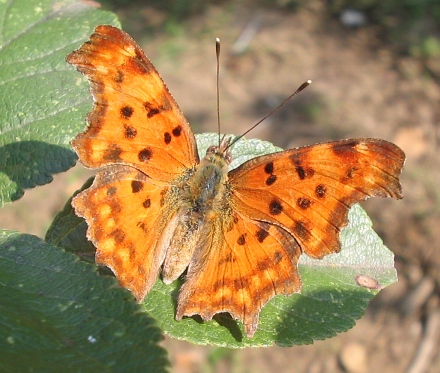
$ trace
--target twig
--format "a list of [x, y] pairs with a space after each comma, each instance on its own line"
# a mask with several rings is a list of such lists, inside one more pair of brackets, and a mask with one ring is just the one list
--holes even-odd
[[440, 310], [438, 307], [429, 314], [425, 325], [423, 337], [418, 347], [418, 349], [412, 361], [406, 371], [406, 373], [423, 373], [427, 371], [438, 348], [440, 333]]
[[416, 311], [420, 309], [423, 304], [425, 304], [433, 292], [435, 285], [433, 279], [425, 275], [419, 282], [409, 293], [405, 298], [402, 303], [400, 309], [403, 315], [408, 316], [412, 314]]
[[262, 18], [260, 14], [256, 14], [246, 26], [242, 33], [241, 33], [239, 37], [233, 45], [231, 51], [233, 55], [239, 55], [243, 53], [247, 48], [258, 31], [261, 27]]

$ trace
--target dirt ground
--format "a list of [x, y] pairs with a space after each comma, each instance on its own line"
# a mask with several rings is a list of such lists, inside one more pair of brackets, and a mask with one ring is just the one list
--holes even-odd
[[[439, 102], [440, 88], [435, 78], [427, 74], [420, 62], [413, 57], [396, 55], [385, 42], [380, 30], [371, 24], [356, 30], [345, 28], [338, 20], [329, 16], [321, 2], [315, 1], [308, 7], [291, 13], [274, 9], [252, 9], [233, 4], [222, 8], [213, 6], [201, 15], [193, 16], [183, 24], [168, 25], [167, 32], [146, 33], [144, 26], [161, 23], [165, 15], [148, 7], [140, 9], [125, 8], [119, 12], [123, 27], [140, 43], [159, 71], [196, 132], [216, 132], [216, 100], [214, 38], [221, 37], [222, 44], [220, 87], [222, 132], [240, 134], [266, 114], [308, 78], [314, 83], [247, 136], [267, 140], [285, 148], [350, 137], [379, 137], [395, 142], [407, 153], [407, 160], [402, 178], [404, 197], [402, 201], [374, 199], [363, 204], [373, 220], [375, 228], [390, 249], [395, 253], [399, 282], [381, 292], [371, 304], [366, 314], [353, 329], [336, 337], [307, 346], [230, 351], [216, 348], [194, 346], [185, 342], [166, 339], [163, 345], [168, 349], [175, 373], [206, 372], [351, 372], [355, 373], [378, 372], [439, 372], [440, 315], [438, 290], [440, 282], [440, 230], [435, 228], [440, 214], [438, 186], [440, 175], [436, 168], [440, 160], [438, 149], [440, 109]], [[24, 198], [0, 211], [2, 226], [42, 236], [51, 219], [72, 192], [87, 178], [79, 166], [62, 175], [57, 175], [52, 184], [27, 192]], [[41, 212], [41, 219], [33, 220], [29, 217], [29, 209]]]

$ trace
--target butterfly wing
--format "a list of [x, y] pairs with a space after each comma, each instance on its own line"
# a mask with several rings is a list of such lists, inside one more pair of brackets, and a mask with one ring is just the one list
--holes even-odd
[[97, 27], [89, 40], [79, 49], [69, 54], [66, 60], [73, 65], [88, 78], [95, 103], [93, 111], [88, 115], [87, 120], [89, 125], [86, 131], [75, 138], [72, 143], [83, 164], [91, 168], [98, 168], [111, 164], [125, 164], [135, 167], [155, 180], [170, 181], [198, 163], [197, 147], [194, 136], [185, 118], [156, 70], [137, 43], [126, 32], [111, 26], [103, 25]]
[[212, 228], [210, 235], [211, 239], [196, 253], [189, 267], [186, 281], [181, 287], [176, 315], [176, 319], [180, 319], [184, 316], [199, 315], [205, 320], [211, 320], [214, 315], [221, 312], [228, 312], [233, 317], [243, 322], [247, 336], [252, 337], [257, 329], [260, 311], [270, 298], [278, 294], [291, 294], [300, 290], [301, 283], [296, 267], [301, 251], [299, 245], [289, 233], [277, 226], [254, 221], [236, 212], [233, 217], [226, 215], [222, 216]]
[[164, 208], [163, 197], [166, 187], [155, 184], [143, 173], [133, 168], [117, 165], [107, 167], [97, 174], [91, 187], [74, 197], [72, 204], [75, 209], [77, 215], [85, 218], [89, 226], [87, 235], [97, 248], [95, 259], [97, 264], [108, 266], [115, 274], [122, 286], [130, 290], [139, 301], [143, 299], [158, 277], [160, 267], [164, 259], [165, 251], [161, 242], [163, 233], [175, 212], [171, 207]]
[[186, 120], [154, 67], [134, 40], [122, 30], [104, 25], [96, 28], [89, 41], [80, 48], [67, 56], [67, 62], [73, 65], [88, 78], [95, 103], [93, 110], [87, 117], [88, 128], [73, 140], [72, 144], [83, 164], [91, 168], [104, 167], [97, 175], [92, 186], [75, 197], [72, 203], [78, 215], [84, 217], [88, 225], [88, 237], [96, 247], [96, 262], [111, 268], [123, 286], [132, 291], [138, 301], [142, 300], [157, 278], [166, 251], [166, 241], [175, 221], [179, 203], [174, 193], [174, 201], [166, 198], [168, 190], [182, 177], [199, 162], [194, 136]]
[[233, 208], [255, 220], [266, 222], [282, 227], [293, 235], [305, 253], [314, 258], [321, 258], [326, 255], [340, 251], [339, 230], [347, 224], [347, 214], [350, 206], [371, 196], [402, 198], [402, 193], [399, 178], [405, 158], [403, 151], [395, 145], [383, 140], [365, 138], [365, 139], [344, 140], [319, 144], [262, 156], [249, 161], [229, 173], [232, 190], [231, 204]]

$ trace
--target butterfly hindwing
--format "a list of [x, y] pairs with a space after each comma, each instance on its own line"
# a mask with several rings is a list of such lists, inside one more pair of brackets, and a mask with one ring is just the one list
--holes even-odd
[[138, 300], [142, 300], [157, 279], [165, 254], [163, 247], [159, 243], [164, 228], [175, 212], [170, 204], [164, 207], [162, 197], [167, 187], [154, 184], [145, 174], [131, 167], [116, 165], [109, 167], [98, 173], [91, 187], [77, 195], [72, 202], [77, 214], [85, 219], [88, 224], [88, 237], [96, 247], [96, 260], [97, 264], [108, 266], [115, 273], [121, 285], [132, 291]]
[[213, 228], [211, 239], [196, 253], [189, 267], [188, 274], [180, 292], [176, 318], [180, 319], [184, 316], [199, 315], [205, 320], [210, 320], [216, 313], [227, 312], [234, 318], [243, 322], [247, 336], [252, 337], [257, 328], [260, 310], [272, 297], [278, 294], [288, 295], [300, 291], [301, 283], [296, 267], [301, 252], [299, 246], [292, 236], [283, 229], [274, 225], [253, 221], [240, 214], [236, 214], [232, 217], [222, 216]]

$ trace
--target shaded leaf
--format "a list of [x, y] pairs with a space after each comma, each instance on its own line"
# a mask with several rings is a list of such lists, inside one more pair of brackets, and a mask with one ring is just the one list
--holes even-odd
[[[66, 250], [79, 256], [86, 261], [94, 263], [94, 256], [96, 249], [90, 241], [83, 242], [86, 235], [87, 227], [85, 220], [77, 217], [74, 212], [71, 204], [73, 197], [77, 195], [81, 190], [75, 192], [73, 196], [67, 201], [64, 207], [56, 216], [52, 222], [45, 236], [46, 242], [62, 247]], [[93, 177], [88, 179], [81, 189], [82, 190], [86, 189], [92, 185]]]
[[95, 25], [102, 23], [118, 24], [115, 15], [92, 8], [85, 2], [70, 0], [55, 1], [43, 0], [12, 0], [0, 2], [0, 86], [2, 92], [7, 92], [0, 102], [0, 207], [21, 197], [25, 189], [48, 183], [52, 180], [52, 175], [66, 170], [74, 165], [77, 159], [69, 144], [74, 135], [82, 130], [85, 125], [84, 119], [86, 112], [90, 110], [92, 103], [87, 97], [88, 86], [86, 82], [80, 80], [74, 68], [65, 62], [65, 55], [76, 48], [89, 36]]
[[43, 372], [112, 372], [119, 371], [165, 372], [168, 364], [166, 353], [158, 344], [162, 338], [161, 332], [152, 318], [142, 311], [142, 307], [133, 302], [127, 292], [118, 286], [115, 279], [111, 277], [98, 275], [93, 265], [81, 262], [77, 257], [43, 241], [34, 236], [20, 234], [8, 231], [0, 231], [0, 336], [0, 372], [23, 372], [28, 371]]

